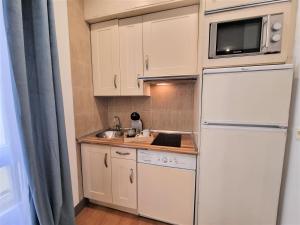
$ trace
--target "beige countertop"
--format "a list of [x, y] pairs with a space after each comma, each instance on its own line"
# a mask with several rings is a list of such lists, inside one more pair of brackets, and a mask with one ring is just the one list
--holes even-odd
[[[146, 149], [156, 151], [162, 151], [178, 153], [187, 154], [197, 155], [198, 154], [197, 149], [195, 145], [193, 135], [191, 134], [182, 134], [181, 145], [181, 147], [171, 147], [163, 146], [151, 145], [152, 141], [153, 140], [149, 140], [134, 142], [126, 142], [124, 141], [124, 137], [107, 139], [108, 138], [100, 138], [96, 137], [97, 132], [78, 138], [78, 143], [98, 144], [129, 148], [142, 149]], [[155, 132], [151, 134], [155, 137], [159, 133]]]

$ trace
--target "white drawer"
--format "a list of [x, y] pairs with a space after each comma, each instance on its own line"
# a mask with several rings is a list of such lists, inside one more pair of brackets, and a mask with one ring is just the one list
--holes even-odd
[[114, 158], [120, 158], [125, 159], [136, 160], [136, 149], [127, 148], [117, 147], [112, 147], [111, 150], [111, 157]]

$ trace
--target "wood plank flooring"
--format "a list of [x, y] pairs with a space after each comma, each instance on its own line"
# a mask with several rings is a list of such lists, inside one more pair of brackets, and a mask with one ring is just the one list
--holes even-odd
[[76, 217], [76, 225], [166, 225], [168, 224], [164, 223], [153, 220], [148, 219], [134, 215], [119, 211], [103, 207], [90, 204], [84, 208]]

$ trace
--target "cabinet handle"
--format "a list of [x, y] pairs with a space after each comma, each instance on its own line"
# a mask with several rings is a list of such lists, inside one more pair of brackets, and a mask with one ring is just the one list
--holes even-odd
[[145, 64], [146, 70], [149, 70], [149, 57], [147, 54], [145, 57]]
[[116, 151], [116, 153], [123, 156], [130, 155], [130, 153], [126, 152], [122, 152]]
[[117, 79], [117, 75], [115, 73], [114, 78], [114, 88], [116, 89], [117, 88], [117, 84], [116, 79]]
[[107, 153], [105, 153], [104, 162], [105, 167], [108, 168], [107, 157], [108, 156]]
[[131, 184], [133, 184], [133, 177], [134, 176], [133, 172], [134, 174], [133, 169], [130, 169], [131, 172], [129, 178]]
[[138, 73], [137, 78], [137, 85], [139, 89], [140, 87], [139, 75], [140, 76]]

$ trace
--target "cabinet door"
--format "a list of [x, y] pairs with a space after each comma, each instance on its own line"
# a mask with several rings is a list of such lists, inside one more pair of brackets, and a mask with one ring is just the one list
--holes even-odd
[[94, 23], [98, 21], [106, 21], [111, 19], [128, 17], [150, 13], [159, 11], [187, 6], [195, 4], [199, 4], [199, 0], [83, 0], [84, 8], [84, 15], [86, 20], [90, 23]]
[[286, 140], [286, 130], [280, 129], [256, 128], [222, 126], [203, 126], [201, 130], [201, 147], [199, 185], [199, 217], [198, 225], [219, 225], [223, 224], [230, 225], [275, 225], [276, 221], [279, 196]]
[[137, 192], [136, 169], [136, 161], [132, 160], [113, 158], [112, 161], [112, 176], [113, 198], [113, 203], [117, 205], [133, 209], [137, 209]]
[[197, 74], [197, 53], [198, 31], [198, 6], [189, 6], [191, 7], [186, 7], [150, 14], [143, 16], [143, 36], [144, 58], [145, 67], [144, 72], [145, 76], [157, 76], [188, 75]]
[[107, 17], [111, 15], [114, 15], [121, 12], [129, 9], [130, 8], [134, 7], [134, 1], [132, 0], [126, 0], [128, 1], [120, 0], [85, 0], [83, 1], [84, 5], [84, 9], [85, 19], [90, 20], [90, 21], [97, 20], [97, 18]]
[[179, 0], [137, 0], [139, 1], [134, 1], [134, 8], [142, 8], [154, 6], [167, 4], [170, 3], [178, 1]]
[[120, 87], [119, 64], [119, 39], [118, 24], [118, 20], [111, 21], [95, 24], [91, 26], [91, 40], [92, 52], [93, 74], [94, 96], [111, 96], [120, 95]]
[[268, 2], [275, 2], [280, 0], [206, 0], [206, 5], [205, 7], [206, 11], [216, 10], [220, 9], [224, 9], [233, 7], [237, 7], [245, 5], [252, 4]]
[[112, 203], [111, 180], [111, 164], [110, 147], [108, 146], [94, 145], [82, 144], [81, 148], [82, 154], [82, 165], [84, 196], [85, 197], [90, 199], [108, 203]]
[[205, 73], [203, 77], [202, 113], [202, 121], [210, 123], [224, 123], [235, 124], [275, 125], [288, 126], [288, 122], [292, 88], [293, 76], [293, 68], [285, 68], [281, 66], [266, 66], [258, 67], [245, 67], [233, 69], [221, 69], [211, 73]]
[[121, 95], [143, 95], [143, 81], [138, 80], [138, 76], [143, 75], [143, 51], [142, 46], [142, 17], [134, 17], [132, 18], [120, 20], [119, 24], [120, 40], [120, 58], [121, 80]]

